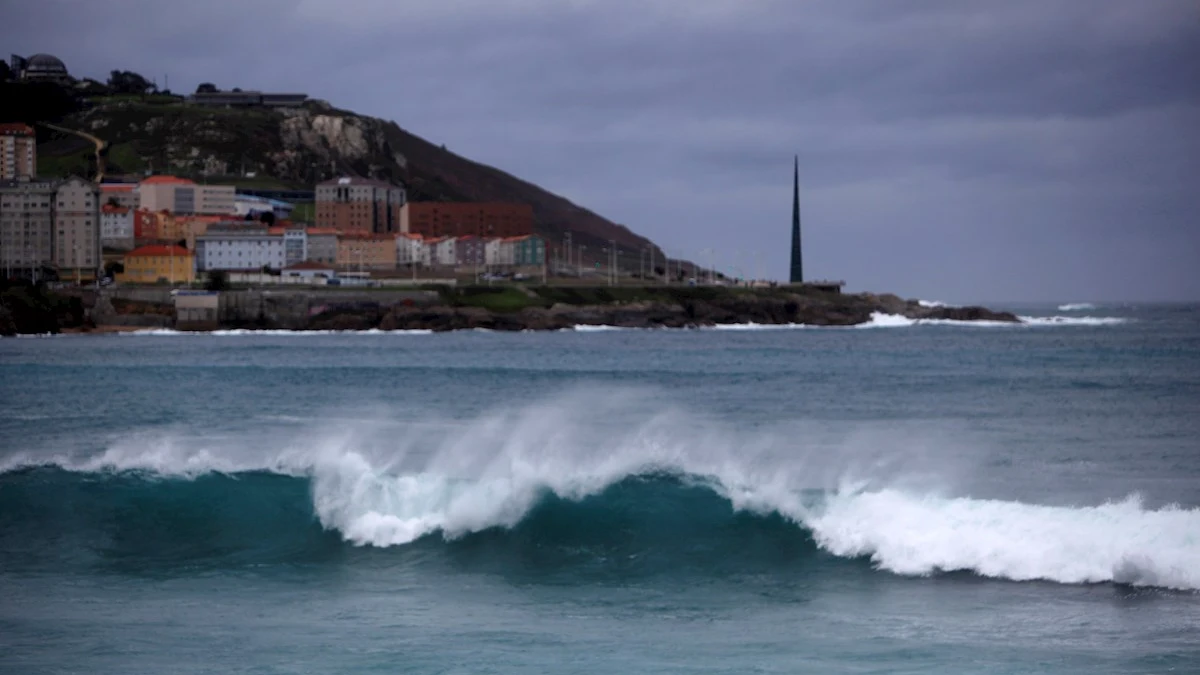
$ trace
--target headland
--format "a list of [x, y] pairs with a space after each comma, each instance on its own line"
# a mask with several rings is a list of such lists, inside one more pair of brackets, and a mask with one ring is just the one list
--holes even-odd
[[212, 292], [140, 287], [39, 291], [8, 289], [0, 313], [0, 334], [118, 331], [159, 328], [200, 331], [225, 329], [278, 330], [421, 330], [442, 331], [484, 329], [500, 331], [561, 330], [583, 325], [634, 328], [683, 328], [733, 324], [851, 326], [870, 322], [878, 313], [918, 320], [984, 321], [1020, 323], [1018, 316], [981, 307], [929, 306], [891, 294], [833, 293], [803, 286], [781, 286], [764, 288], [652, 286], [620, 287], [513, 285], [499, 286], [435, 286], [402, 290], [380, 289], [247, 289]]

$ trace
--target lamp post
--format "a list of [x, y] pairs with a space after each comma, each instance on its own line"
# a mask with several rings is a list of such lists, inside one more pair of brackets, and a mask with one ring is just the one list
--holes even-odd
[[569, 270], [571, 266], [572, 238], [572, 232], [567, 232], [564, 237], [565, 243], [565, 260], [564, 264], [566, 269]]
[[611, 258], [609, 268], [610, 286], [616, 285], [617, 277], [617, 272], [616, 268], [618, 259], [615, 241], [610, 239], [610, 249], [611, 251], [610, 256]]

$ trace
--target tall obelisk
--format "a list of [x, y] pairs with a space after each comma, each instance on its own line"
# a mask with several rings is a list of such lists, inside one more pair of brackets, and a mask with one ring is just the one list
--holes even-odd
[[794, 166], [793, 197], [792, 226], [792, 239], [790, 272], [789, 283], [803, 283], [803, 268], [798, 187], [798, 156], [796, 156]]

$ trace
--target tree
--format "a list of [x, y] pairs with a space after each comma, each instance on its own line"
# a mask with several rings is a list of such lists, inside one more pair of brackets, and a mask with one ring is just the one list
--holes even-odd
[[106, 277], [112, 278], [119, 274], [124, 273], [125, 269], [123, 263], [116, 261], [110, 261], [104, 264], [104, 272]]
[[13, 74], [8, 64], [2, 60], [0, 60], [0, 82], [4, 82], [12, 79]]
[[211, 291], [221, 291], [228, 288], [228, 275], [222, 270], [213, 270], [208, 273], [205, 285], [205, 289]]
[[275, 215], [273, 211], [264, 211], [259, 214], [259, 221], [264, 224], [271, 226], [275, 224], [276, 220]]
[[120, 204], [118, 200], [115, 196], [110, 196], [107, 201], [106, 205], [119, 208]]
[[218, 88], [212, 83], [205, 82], [200, 84], [197, 88], [195, 93], [218, 93]]
[[115, 94], [130, 94], [143, 95], [157, 90], [156, 85], [137, 73], [126, 71], [112, 70], [107, 84]]

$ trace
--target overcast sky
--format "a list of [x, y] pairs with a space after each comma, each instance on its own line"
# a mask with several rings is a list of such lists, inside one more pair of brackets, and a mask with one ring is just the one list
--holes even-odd
[[221, 86], [305, 92], [359, 112], [387, 118], [435, 143], [541, 185], [655, 240], [672, 254], [707, 260], [713, 249], [719, 266], [780, 278], [786, 275], [789, 242], [792, 156], [799, 155], [807, 276], [846, 280], [849, 288], [948, 301], [1200, 299], [1200, 2], [1193, 0], [850, 1], [846, 0], [211, 0], [192, 2], [153, 0], [0, 0], [0, 49], [25, 55], [42, 51], [60, 56], [74, 74], [101, 78], [112, 68], [135, 70], [182, 93], [207, 80]]

